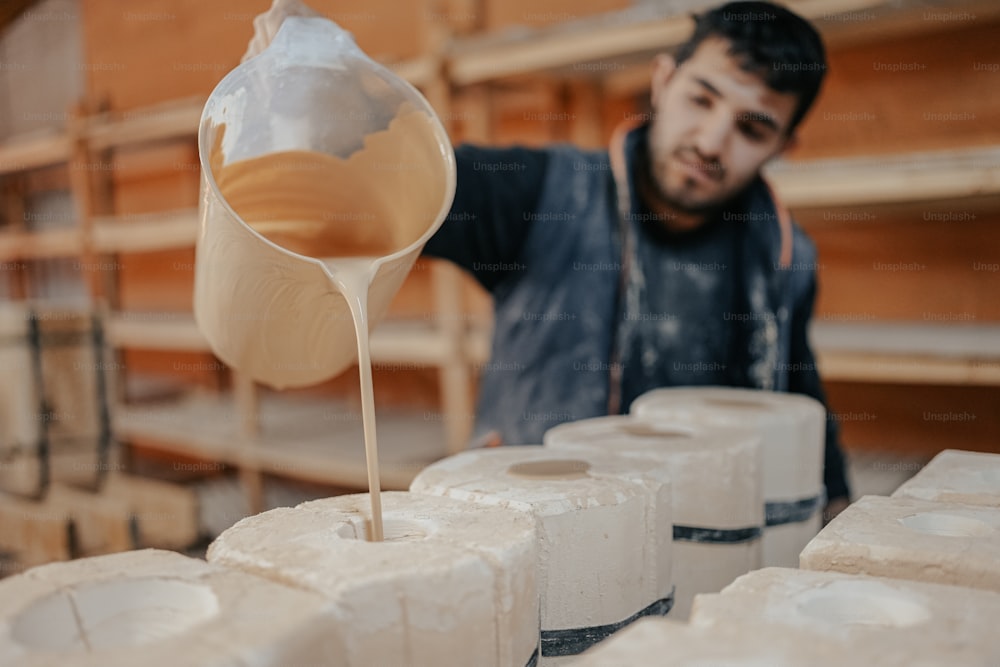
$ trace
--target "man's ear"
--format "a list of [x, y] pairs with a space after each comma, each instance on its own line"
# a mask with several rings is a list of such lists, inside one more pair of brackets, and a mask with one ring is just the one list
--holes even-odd
[[657, 99], [677, 69], [676, 61], [670, 54], [659, 54], [654, 58], [653, 65], [653, 71], [651, 79], [651, 102], [655, 105]]

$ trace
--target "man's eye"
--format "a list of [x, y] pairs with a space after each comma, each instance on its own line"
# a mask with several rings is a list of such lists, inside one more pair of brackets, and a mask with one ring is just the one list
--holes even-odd
[[741, 124], [740, 129], [743, 135], [752, 141], [760, 141], [764, 139], [764, 133], [759, 130], [754, 124]]
[[711, 100], [707, 96], [701, 95], [691, 97], [691, 100], [694, 105], [698, 107], [707, 108], [711, 106]]

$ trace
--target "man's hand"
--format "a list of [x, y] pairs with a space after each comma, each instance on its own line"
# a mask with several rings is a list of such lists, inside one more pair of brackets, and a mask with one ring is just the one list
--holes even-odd
[[240, 62], [244, 62], [262, 52], [270, 43], [285, 19], [291, 16], [308, 17], [306, 18], [323, 16], [297, 0], [274, 0], [270, 9], [256, 17], [253, 22], [254, 34]]

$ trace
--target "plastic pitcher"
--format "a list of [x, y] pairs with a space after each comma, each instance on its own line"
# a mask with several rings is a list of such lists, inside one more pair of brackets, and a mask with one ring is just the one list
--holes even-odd
[[376, 257], [376, 268], [368, 290], [369, 327], [378, 323], [428, 239], [442, 223], [451, 206], [455, 185], [454, 153], [446, 133], [429, 104], [414, 87], [368, 58], [355, 44], [351, 35], [326, 18], [287, 18], [268, 48], [232, 71], [218, 84], [206, 103], [199, 127], [199, 149], [202, 172], [199, 233], [196, 248], [194, 311], [197, 324], [218, 357], [258, 381], [278, 388], [308, 385], [332, 377], [352, 364], [357, 356], [351, 313], [327, 261], [334, 256]]

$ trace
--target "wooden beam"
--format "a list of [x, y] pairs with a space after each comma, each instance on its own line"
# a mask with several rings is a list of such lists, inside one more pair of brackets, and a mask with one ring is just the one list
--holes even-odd
[[[367, 488], [361, 421], [350, 414], [339, 414], [330, 399], [312, 399], [302, 396], [262, 395], [260, 402], [261, 425], [258, 437], [247, 438], [240, 435], [240, 416], [232, 396], [215, 396], [198, 393], [183, 400], [155, 405], [120, 406], [115, 412], [114, 431], [118, 439], [139, 442], [144, 446], [180, 455], [288, 478], [358, 489]], [[422, 467], [448, 454], [441, 421], [422, 415], [407, 417], [380, 413], [379, 418], [380, 455], [383, 489], [405, 490]]]
[[91, 117], [84, 132], [92, 150], [98, 150], [148, 142], [196, 136], [205, 101], [204, 97], [193, 97], [126, 112], [107, 113]]
[[116, 313], [109, 316], [105, 323], [107, 340], [115, 347], [129, 348], [201, 352], [210, 352], [211, 348], [203, 335], [197, 327], [191, 315], [179, 313]]
[[23, 231], [19, 232], [0, 233], [0, 261], [11, 262], [19, 260], [30, 260], [59, 257], [77, 257], [82, 250], [83, 246], [83, 238], [81, 230], [74, 228], [66, 228], [32, 232]]
[[92, 242], [95, 250], [104, 253], [130, 253], [155, 251], [194, 246], [198, 231], [198, 212], [194, 208], [157, 214], [118, 216], [96, 216], [93, 220], [94, 225]]
[[465, 354], [463, 340], [466, 327], [463, 316], [463, 303], [460, 278], [457, 267], [443, 262], [436, 262], [431, 266], [434, 297], [438, 320], [435, 325], [436, 332], [442, 337], [450, 351], [439, 363], [439, 381], [448, 452], [454, 454], [464, 450], [472, 430], [475, 411], [471, 398], [473, 393], [471, 365]]
[[949, 200], [1000, 194], [1000, 146], [991, 146], [983, 148], [886, 156], [882, 157], [777, 162], [769, 166], [765, 172], [785, 205], [791, 208], [831, 207]]
[[588, 22], [588, 29], [572, 30], [561, 27], [534, 31], [528, 39], [500, 40], [493, 38], [473, 38], [459, 42], [450, 54], [448, 68], [453, 82], [461, 86], [517, 75], [573, 66], [577, 64], [661, 50], [680, 43], [691, 30], [691, 18], [686, 16], [674, 16], [635, 23], [610, 26]]
[[436, 55], [430, 55], [395, 63], [383, 63], [383, 65], [415, 87], [422, 88], [430, 84], [436, 79], [440, 77], [443, 67], [442, 59]]
[[10, 173], [23, 171], [65, 162], [69, 159], [71, 148], [71, 141], [66, 133], [46, 131], [12, 137], [0, 143], [0, 175]]
[[[461, 39], [449, 50], [447, 67], [454, 84], [463, 85], [521, 75], [557, 72], [569, 76], [615, 77], [619, 80], [611, 89], [626, 87], [633, 93], [648, 85], [648, 75], [640, 77], [628, 61], [647, 59], [655, 53], [671, 50], [688, 38], [692, 27], [690, 17], [682, 13], [669, 16], [651, 16], [637, 8], [607, 14], [598, 19], [590, 18], [541, 29], [523, 31], [512, 37], [480, 36]], [[992, 0], [936, 0], [918, 5], [889, 0], [793, 0], [784, 4], [803, 17], [814, 22], [827, 39], [828, 46], [856, 43], [861, 40], [884, 39], [883, 23], [895, 36], [920, 33], [936, 27], [922, 18], [926, 11], [967, 11], [979, 18], [990, 18], [1000, 15], [1000, 6]]]
[[814, 322], [810, 330], [823, 380], [838, 381], [926, 384], [1000, 386], [1000, 325], [946, 325], [942, 324]]

